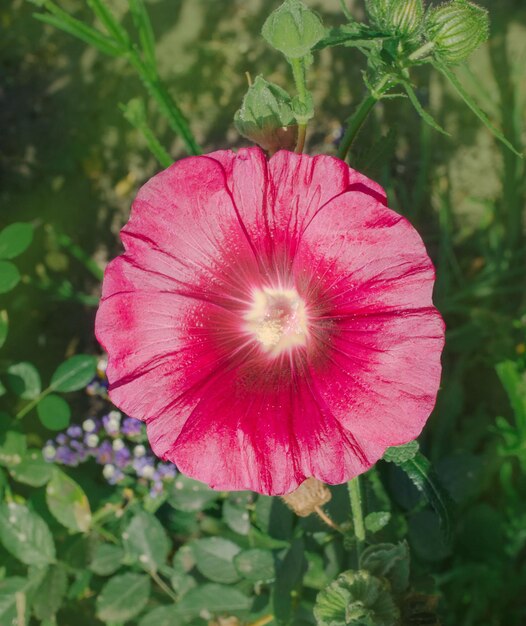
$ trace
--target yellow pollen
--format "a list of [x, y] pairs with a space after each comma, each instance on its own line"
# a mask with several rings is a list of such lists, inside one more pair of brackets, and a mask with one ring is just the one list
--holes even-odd
[[281, 289], [263, 288], [255, 291], [252, 307], [245, 316], [246, 328], [270, 355], [275, 356], [294, 347], [305, 345], [308, 336], [307, 315], [304, 301], [294, 289]]

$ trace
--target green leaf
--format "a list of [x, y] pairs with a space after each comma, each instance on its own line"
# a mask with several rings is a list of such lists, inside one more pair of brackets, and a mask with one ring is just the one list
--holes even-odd
[[373, 512], [369, 514], [365, 517], [365, 526], [368, 531], [372, 533], [378, 532], [384, 528], [389, 522], [391, 518], [391, 513], [388, 511], [381, 511], [379, 512]]
[[238, 581], [240, 577], [233, 561], [234, 557], [241, 551], [240, 547], [231, 541], [218, 537], [212, 537], [195, 541], [191, 545], [195, 556], [197, 569], [207, 578], [213, 581], [229, 584]]
[[155, 516], [142, 510], [135, 515], [126, 529], [123, 534], [124, 548], [130, 557], [148, 571], [155, 571], [164, 565], [170, 551], [171, 547], [170, 541], [163, 526]]
[[526, 382], [519, 369], [518, 364], [511, 361], [506, 361], [496, 365], [496, 370], [501, 383], [505, 389], [514, 413], [516, 424], [520, 428], [522, 433], [526, 433]]
[[178, 615], [184, 618], [198, 617], [204, 610], [213, 615], [226, 613], [232, 615], [249, 610], [252, 604], [252, 600], [236, 589], [225, 585], [212, 583], [208, 583], [189, 590], [176, 605]]
[[460, 81], [452, 70], [444, 63], [439, 59], [435, 59], [432, 63], [435, 68], [443, 74], [465, 103], [486, 127], [494, 136], [518, 157], [523, 158], [523, 155], [509, 142], [501, 131], [492, 123], [487, 115], [467, 92]]
[[275, 568], [274, 557], [271, 551], [259, 549], [251, 549], [245, 550], [237, 554], [234, 558], [234, 564], [239, 574], [244, 578], [252, 582], [267, 581], [275, 580]]
[[24, 434], [11, 430], [1, 434], [0, 445], [0, 465], [11, 467], [20, 464], [23, 458], [26, 454], [27, 448], [26, 437]]
[[0, 348], [3, 347], [7, 337], [8, 331], [8, 315], [6, 310], [1, 310], [0, 313]]
[[180, 615], [176, 606], [160, 606], [150, 611], [143, 616], [139, 622], [139, 626], [174, 626], [178, 623]]
[[12, 259], [23, 253], [29, 246], [33, 238], [33, 226], [27, 223], [17, 222], [9, 225], [0, 232], [0, 259]]
[[119, 546], [105, 543], [101, 543], [96, 546], [89, 568], [96, 574], [102, 576], [108, 576], [114, 573], [119, 569], [123, 562], [124, 556], [124, 550]]
[[19, 464], [12, 466], [9, 471], [13, 479], [21, 483], [35, 487], [39, 487], [45, 485], [51, 477], [53, 469], [52, 464], [47, 462], [43, 457], [41, 451], [37, 449], [33, 449], [28, 451]]
[[[0, 581], [0, 624], [7, 626], [19, 626], [17, 605], [22, 604], [24, 607], [26, 603], [25, 595], [25, 591], [28, 585], [28, 581], [20, 577], [11, 577]], [[23, 624], [27, 623], [28, 620], [24, 620]]]
[[410, 101], [418, 114], [430, 127], [442, 134], [449, 137], [451, 135], [437, 123], [430, 113], [428, 113], [421, 104], [412, 86], [409, 82], [405, 80], [401, 82], [408, 96]]
[[0, 294], [10, 292], [19, 282], [21, 277], [19, 272], [16, 266], [12, 263], [8, 261], [0, 261]]
[[63, 565], [59, 564], [50, 566], [43, 580], [35, 592], [32, 598], [32, 603], [34, 612], [37, 619], [42, 620], [53, 618], [61, 606], [66, 593], [68, 581], [66, 571]]
[[304, 543], [302, 539], [294, 539], [284, 558], [282, 563], [278, 570], [276, 579], [273, 589], [273, 600], [274, 614], [278, 624], [288, 624], [293, 615], [293, 593], [300, 584], [303, 576], [308, 567], [304, 551]]
[[113, 56], [120, 56], [122, 52], [120, 48], [115, 45], [112, 40], [94, 29], [75, 19], [67, 16], [70, 19], [66, 19], [45, 13], [34, 13], [33, 16], [38, 20], [74, 36], [104, 53]]
[[21, 362], [7, 367], [7, 382], [13, 393], [22, 399], [29, 400], [35, 399], [41, 393], [41, 381], [39, 373], [35, 366], [28, 362]]
[[43, 398], [37, 405], [37, 413], [42, 424], [50, 430], [63, 430], [70, 424], [71, 410], [68, 402], [61, 397], [55, 394], [51, 394]]
[[403, 445], [388, 448], [385, 452], [383, 458], [384, 461], [391, 462], [399, 466], [403, 463], [413, 458], [418, 454], [419, 448], [419, 443], [415, 440]]
[[409, 549], [406, 542], [401, 542], [398, 544], [384, 543], [371, 545], [364, 550], [360, 557], [360, 568], [368, 571], [379, 578], [384, 578], [388, 580], [392, 588], [395, 593], [403, 593], [407, 588], [409, 584], [410, 565], [409, 556]]
[[91, 523], [91, 512], [89, 503], [85, 493], [77, 483], [63, 472], [55, 467], [53, 473], [52, 479], [48, 482], [46, 490], [46, 501], [49, 509], [53, 516], [64, 526], [73, 532], [85, 532], [89, 530]]
[[229, 498], [224, 501], [222, 511], [223, 519], [230, 529], [241, 535], [248, 535], [250, 528], [250, 518], [249, 513], [246, 507], [232, 502], [230, 498]]
[[123, 623], [133, 618], [140, 613], [147, 603], [150, 595], [151, 586], [149, 577], [143, 574], [127, 573], [122, 575], [116, 576], [110, 579], [102, 589], [97, 598], [96, 605], [96, 612], [99, 619], [105, 622]]
[[220, 494], [201, 482], [192, 479], [182, 475], [178, 475], [174, 483], [173, 490], [168, 499], [170, 505], [179, 510], [186, 512], [195, 512], [204, 510], [213, 502], [219, 498]]
[[50, 386], [54, 391], [65, 392], [69, 392], [79, 390], [87, 386], [96, 375], [97, 358], [91, 355], [79, 354], [70, 358], [59, 366], [52, 376]]
[[317, 595], [314, 613], [318, 626], [361, 626], [366, 624], [370, 626], [393, 626], [398, 623], [399, 611], [389, 591], [389, 587], [387, 582], [373, 576], [365, 570], [345, 571]]
[[143, 0], [129, 0], [129, 4], [135, 26], [137, 28], [142, 49], [146, 63], [148, 64], [152, 71], [156, 71], [155, 43], [155, 39], [150, 19]]
[[9, 503], [0, 507], [0, 540], [6, 549], [16, 558], [26, 565], [45, 566], [55, 561], [55, 548], [51, 532], [43, 519], [24, 505]]
[[400, 463], [400, 467], [407, 475], [413, 483], [422, 493], [438, 515], [445, 538], [449, 540], [451, 536], [453, 502], [449, 494], [442, 485], [432, 469], [429, 461], [419, 452], [415, 457]]

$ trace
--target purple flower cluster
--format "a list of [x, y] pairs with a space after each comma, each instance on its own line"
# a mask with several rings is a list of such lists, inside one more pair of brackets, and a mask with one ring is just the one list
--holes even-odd
[[43, 450], [44, 458], [48, 461], [70, 466], [77, 466], [90, 458], [103, 467], [102, 474], [109, 484], [114, 485], [119, 484], [132, 486], [131, 479], [148, 488], [151, 497], [159, 496], [163, 491], [165, 483], [173, 481], [177, 473], [174, 465], [159, 461], [150, 451], [142, 422], [133, 418], [125, 417], [118, 411], [113, 410], [99, 418], [88, 418], [80, 425], [72, 425], [65, 432], [58, 434], [56, 438], [47, 442]]

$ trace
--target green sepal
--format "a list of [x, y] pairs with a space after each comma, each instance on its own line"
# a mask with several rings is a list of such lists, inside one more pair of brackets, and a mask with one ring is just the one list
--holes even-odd
[[423, 0], [366, 0], [366, 8], [370, 18], [373, 23], [380, 31], [397, 37], [412, 38], [419, 35], [422, 29], [424, 20], [424, 9]]
[[292, 106], [292, 100], [288, 93], [279, 86], [266, 80], [262, 76], [258, 76], [245, 95], [241, 108], [237, 111], [234, 117], [234, 123], [238, 132], [248, 139], [256, 143], [266, 150], [273, 152], [279, 149], [294, 149], [297, 138], [297, 130], [295, 116]]
[[289, 59], [301, 58], [308, 54], [311, 50], [326, 34], [326, 30], [317, 14], [309, 9], [299, 0], [286, 0], [279, 8], [272, 12], [265, 22], [262, 29], [262, 35], [271, 46], [280, 51]]

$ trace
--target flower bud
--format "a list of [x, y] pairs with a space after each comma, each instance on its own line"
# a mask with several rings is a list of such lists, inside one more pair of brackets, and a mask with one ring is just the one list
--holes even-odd
[[299, 0], [286, 0], [279, 8], [272, 12], [263, 25], [262, 34], [269, 44], [281, 52], [289, 59], [301, 58], [307, 55], [316, 43], [324, 37], [325, 29], [319, 17]]
[[267, 81], [259, 75], [250, 87], [244, 98], [242, 106], [235, 114], [234, 121], [236, 128], [242, 135], [258, 144], [266, 150], [273, 152], [279, 149], [286, 149], [293, 150], [296, 144], [297, 136], [297, 128], [291, 99], [287, 92], [277, 85]]
[[325, 504], [331, 500], [331, 493], [324, 483], [315, 478], [307, 478], [294, 492], [282, 497], [283, 501], [300, 517], [305, 517], [315, 512], [316, 508]]
[[444, 62], [454, 64], [463, 61], [478, 47], [487, 40], [489, 33], [489, 20], [487, 11], [481, 7], [466, 0], [454, 0], [447, 4], [430, 11], [426, 19], [425, 30], [428, 40], [434, 43], [437, 51]]
[[366, 6], [370, 17], [374, 24], [382, 31], [398, 36], [409, 37], [413, 36], [419, 32], [423, 24], [424, 11], [423, 0], [367, 0]]

